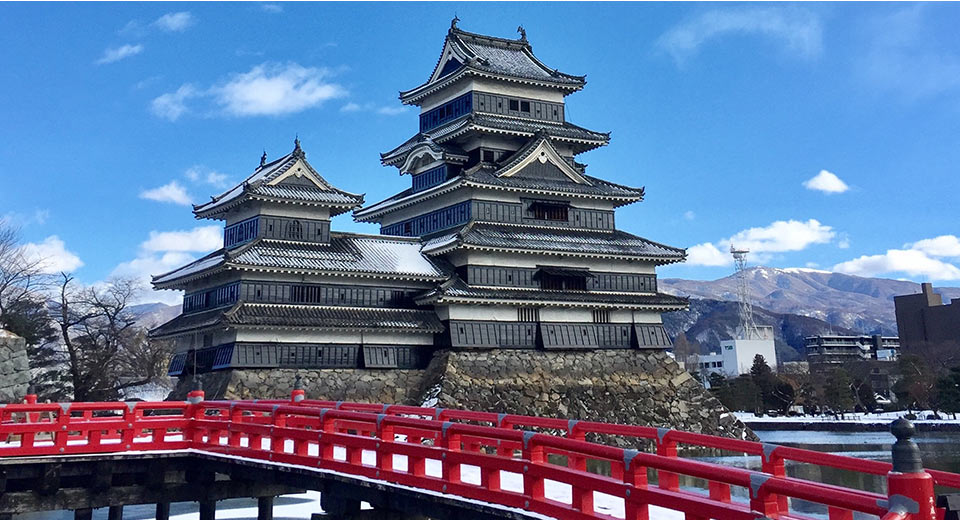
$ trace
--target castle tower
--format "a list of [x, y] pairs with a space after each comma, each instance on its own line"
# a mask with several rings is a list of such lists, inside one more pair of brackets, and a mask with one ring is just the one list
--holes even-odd
[[586, 129], [565, 120], [565, 96], [584, 88], [585, 78], [560, 72], [537, 60], [523, 30], [515, 40], [473, 34], [459, 29], [453, 21], [437, 63], [427, 82], [399, 95], [403, 103], [420, 107], [419, 131], [404, 143], [381, 156], [382, 163], [410, 176], [411, 187], [392, 197], [353, 212], [357, 221], [379, 223], [382, 235], [422, 238], [424, 255], [451, 263], [456, 274], [446, 283], [415, 298], [419, 305], [432, 305], [447, 326], [437, 345], [456, 349], [484, 347], [536, 349], [663, 349], [671, 347], [661, 323], [661, 312], [686, 308], [686, 300], [657, 292], [655, 267], [684, 260], [686, 251], [663, 245], [616, 229], [615, 208], [643, 200], [644, 189], [619, 185], [589, 175], [576, 156], [609, 143], [609, 134]]
[[360, 206], [364, 197], [333, 187], [309, 164], [298, 140], [292, 153], [267, 163], [265, 153], [255, 171], [241, 183], [206, 203], [194, 206], [195, 217], [225, 221], [223, 248], [194, 262], [153, 279], [155, 288], [185, 290], [182, 315], [150, 332], [153, 337], [173, 340], [177, 349], [169, 370], [171, 376], [231, 369], [310, 368], [419, 368], [429, 361], [434, 335], [443, 329], [434, 311], [412, 308], [412, 297], [447, 279], [448, 274], [420, 254], [419, 240], [331, 231], [330, 218]]

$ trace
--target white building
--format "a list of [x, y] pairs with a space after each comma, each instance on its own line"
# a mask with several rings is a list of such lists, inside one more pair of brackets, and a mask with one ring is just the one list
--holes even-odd
[[743, 339], [725, 340], [720, 342], [720, 352], [699, 356], [699, 369], [703, 374], [719, 373], [729, 378], [749, 373], [756, 355], [761, 355], [774, 372], [777, 366], [773, 329], [769, 326], [757, 326], [754, 339]]

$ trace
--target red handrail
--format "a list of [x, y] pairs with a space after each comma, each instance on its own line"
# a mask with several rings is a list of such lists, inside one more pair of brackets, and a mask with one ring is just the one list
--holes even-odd
[[[960, 475], [942, 472], [894, 474], [889, 464], [760, 443], [657, 428], [420, 407], [306, 400], [296, 390], [291, 400], [202, 402], [202, 393], [194, 391], [190, 402], [21, 404], [0, 409], [0, 456], [14, 456], [192, 449], [342, 472], [527, 510], [563, 519], [609, 517], [609, 511], [599, 511], [594, 502], [598, 492], [610, 496], [629, 520], [647, 519], [649, 505], [684, 511], [690, 519], [800, 518], [789, 509], [789, 498], [823, 504], [832, 520], [851, 519], [854, 512], [876, 515], [888, 520], [935, 520], [936, 514], [930, 505], [933, 483], [957, 487]], [[783, 461], [789, 460], [874, 474], [888, 474], [889, 489], [914, 500], [921, 507], [904, 509], [902, 500], [860, 490], [785, 477]], [[677, 444], [700, 446], [762, 456], [761, 472], [677, 457]], [[653, 440], [656, 454], [619, 448], [585, 440], [587, 433]], [[708, 481], [707, 495], [679, 488], [680, 475]], [[610, 467], [610, 477], [586, 471], [588, 460], [601, 461]], [[750, 501], [741, 504], [730, 499], [732, 487], [746, 488]], [[647, 485], [648, 470], [657, 476], [658, 486]], [[526, 430], [517, 427], [563, 432], [563, 436]], [[566, 459], [561, 465], [547, 456], [556, 454]]]

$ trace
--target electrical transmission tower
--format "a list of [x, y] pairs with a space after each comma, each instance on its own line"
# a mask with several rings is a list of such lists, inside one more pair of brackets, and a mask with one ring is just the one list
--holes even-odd
[[731, 245], [730, 252], [734, 256], [736, 270], [737, 282], [739, 325], [737, 333], [739, 339], [759, 339], [759, 334], [753, 319], [752, 307], [749, 303], [749, 296], [745, 268], [746, 260], [746, 256], [749, 250], [745, 249], [738, 249]]

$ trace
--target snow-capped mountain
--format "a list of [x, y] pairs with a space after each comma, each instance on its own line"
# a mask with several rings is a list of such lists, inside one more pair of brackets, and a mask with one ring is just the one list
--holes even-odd
[[[868, 278], [812, 269], [753, 267], [747, 269], [746, 274], [750, 290], [751, 303], [774, 312], [800, 315], [819, 319], [839, 327], [869, 333], [897, 334], [893, 296], [920, 293], [920, 285], [914, 282], [877, 278]], [[676, 279], [659, 279], [660, 290], [667, 293], [714, 300], [736, 300], [736, 277], [732, 275], [718, 280], [704, 281]], [[960, 287], [935, 287], [936, 292], [942, 294], [946, 303], [952, 298], [960, 298]]]

